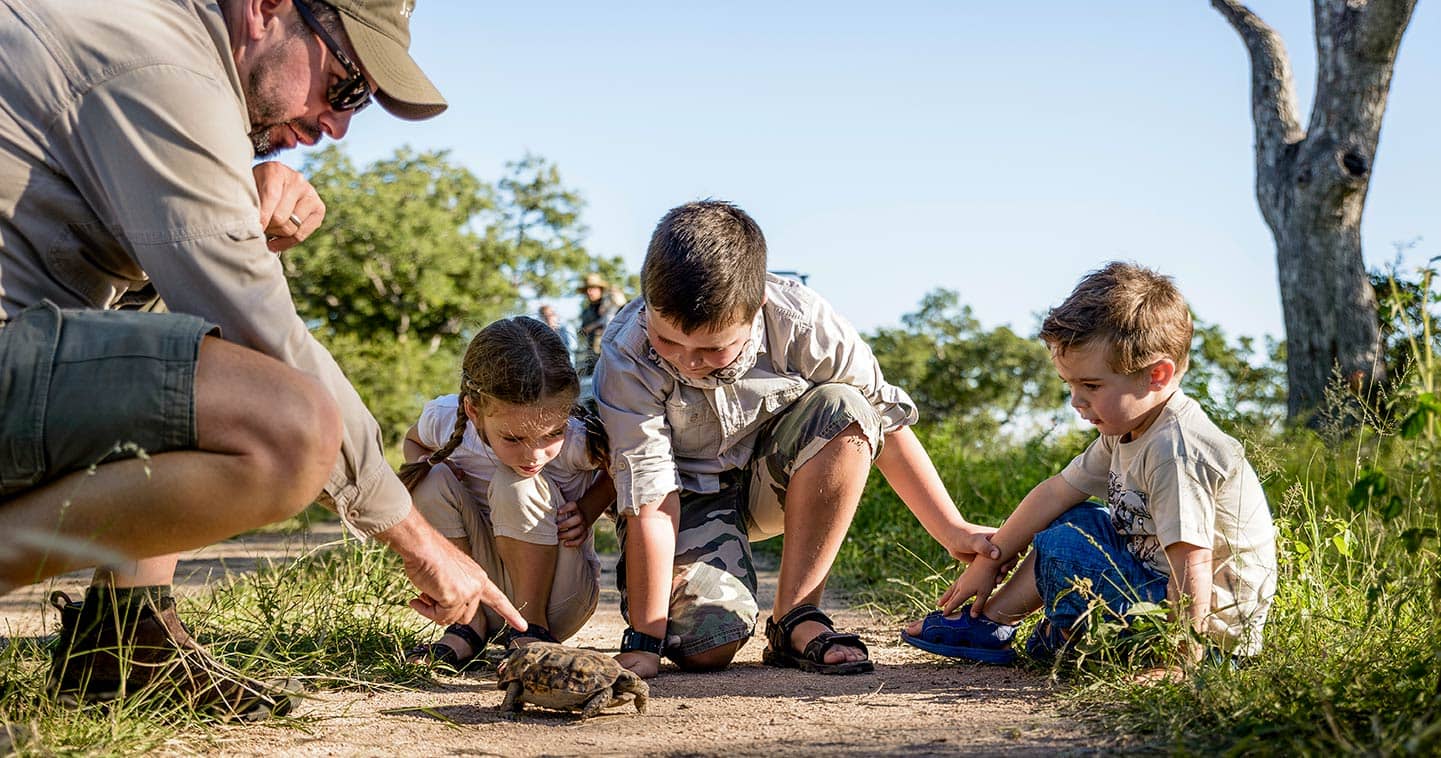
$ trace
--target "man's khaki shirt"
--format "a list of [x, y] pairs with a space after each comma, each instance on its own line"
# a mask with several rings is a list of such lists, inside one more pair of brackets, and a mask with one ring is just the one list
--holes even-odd
[[[319, 378], [339, 402], [346, 427], [341, 456], [325, 490], [351, 528], [368, 535], [392, 527], [410, 511], [409, 496], [384, 459], [378, 426], [329, 354], [311, 336], [296, 313], [277, 256], [268, 251], [260, 224], [247, 110], [219, 6], [200, 0], [0, 0], [0, 325], [26, 307], [48, 298], [63, 308], [111, 309], [127, 293], [151, 284], [172, 311], [197, 315], [219, 325], [225, 339], [271, 356]], [[265, 398], [256, 397], [256, 415], [266, 414]]]
[[819, 295], [793, 280], [767, 275], [766, 295], [749, 348], [755, 351], [755, 365], [731, 382], [705, 382], [714, 386], [692, 386], [678, 379], [678, 375], [652, 348], [646, 335], [647, 313], [642, 299], [633, 300], [610, 322], [602, 341], [602, 353], [594, 378], [594, 391], [612, 451], [611, 475], [615, 483], [620, 513], [635, 514], [642, 505], [659, 502], [672, 491], [710, 493], [720, 490], [720, 473], [748, 465], [762, 425], [782, 413], [809, 388], [824, 383], [843, 383], [857, 388], [880, 414], [886, 434], [917, 420], [917, 406], [903, 390], [886, 382], [871, 350], [851, 325]]

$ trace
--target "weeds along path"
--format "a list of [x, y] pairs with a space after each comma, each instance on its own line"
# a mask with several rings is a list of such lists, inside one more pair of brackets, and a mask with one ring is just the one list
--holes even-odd
[[[1083, 753], [1105, 748], [1104, 742], [1057, 713], [1052, 688], [1045, 676], [1031, 671], [944, 662], [898, 642], [899, 621], [842, 606], [833, 598], [827, 608], [845, 630], [861, 632], [877, 665], [875, 673], [843, 677], [810, 675], [762, 666], [759, 659], [765, 643], [760, 633], [742, 649], [735, 664], [723, 673], [686, 674], [668, 664], [651, 684], [651, 703], [646, 716], [624, 707], [587, 721], [532, 708], [515, 721], [501, 714], [493, 670], [439, 679], [426, 689], [338, 690], [315, 694], [294, 718], [257, 725], [220, 727], [204, 741], [225, 755], [624, 755], [785, 755], [849, 753], [922, 755]], [[309, 535], [254, 535], [189, 555], [181, 567], [182, 591], [193, 592], [217, 574], [248, 570], [264, 559], [279, 560], [340, 537], [334, 524], [318, 524]], [[613, 557], [604, 558], [603, 594], [595, 618], [569, 643], [614, 652], [624, 627], [618, 609]], [[55, 616], [42, 620], [39, 610], [46, 590], [34, 589], [2, 598], [0, 634], [50, 632]], [[762, 607], [768, 608], [777, 578], [773, 570], [761, 573]], [[73, 575], [55, 585], [68, 591], [84, 587], [85, 575]]]
[[[176, 570], [175, 591], [179, 598], [190, 597], [204, 592], [212, 584], [224, 579], [249, 573], [269, 561], [280, 563], [295, 559], [343, 538], [345, 530], [338, 521], [318, 521], [304, 531], [260, 532], [245, 535], [184, 554]], [[0, 596], [0, 638], [13, 638], [53, 634], [58, 628], [58, 616], [46, 600], [52, 590], [62, 590], [78, 601], [82, 598], [91, 578], [91, 570], [71, 573]]]

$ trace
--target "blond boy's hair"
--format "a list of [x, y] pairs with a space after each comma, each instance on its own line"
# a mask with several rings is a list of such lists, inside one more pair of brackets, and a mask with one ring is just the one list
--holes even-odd
[[1162, 357], [1170, 357], [1175, 363], [1178, 376], [1188, 368], [1193, 329], [1189, 307], [1171, 279], [1153, 270], [1132, 263], [1113, 262], [1085, 276], [1063, 303], [1049, 311], [1043, 323], [1040, 336], [1057, 356], [1073, 348], [1103, 345], [1109, 348], [1108, 364], [1115, 373], [1126, 375], [1136, 373]]

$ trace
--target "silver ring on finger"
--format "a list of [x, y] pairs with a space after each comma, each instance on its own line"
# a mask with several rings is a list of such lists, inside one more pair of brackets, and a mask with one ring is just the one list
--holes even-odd
[[289, 221], [296, 226], [298, 230], [302, 224], [302, 220], [297, 214], [291, 213], [288, 218]]

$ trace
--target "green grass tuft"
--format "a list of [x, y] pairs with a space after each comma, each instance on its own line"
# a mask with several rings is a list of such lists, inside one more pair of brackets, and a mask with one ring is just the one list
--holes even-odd
[[[406, 605], [412, 594], [397, 557], [378, 542], [361, 543], [348, 539], [285, 565], [268, 567], [197, 599], [181, 602], [180, 612], [200, 642], [223, 661], [257, 678], [294, 677], [313, 690], [411, 687], [432, 681], [428, 669], [403, 662], [403, 650], [438, 635], [435, 628]], [[219, 749], [223, 731], [212, 721], [185, 708], [135, 700], [71, 710], [44, 695], [44, 680], [50, 662], [46, 640], [14, 639], [0, 653], [0, 754], [39, 755], [69, 754], [84, 755], [141, 754], [159, 750], [184, 753]]]
[[[1435, 753], [1441, 750], [1441, 564], [1436, 536], [1441, 532], [1441, 453], [1430, 440], [1381, 425], [1323, 438], [1305, 430], [1277, 436], [1245, 429], [1236, 430], [1264, 481], [1278, 530], [1279, 591], [1267, 625], [1263, 652], [1242, 669], [1208, 664], [1183, 683], [1135, 683], [1140, 663], [1124, 656], [1093, 656], [1084, 666], [1057, 671], [1070, 685], [1068, 708], [1131, 747], [1193, 753]], [[872, 478], [836, 569], [836, 582], [879, 608], [912, 616], [929, 610], [960, 570], [929, 537], [879, 477]], [[952, 429], [923, 431], [923, 440], [967, 519], [996, 525], [1032, 486], [1059, 470], [1086, 444], [1082, 436], [1012, 445], [978, 444]], [[1176, 634], [1162, 625], [1153, 628], [1156, 635]]]

